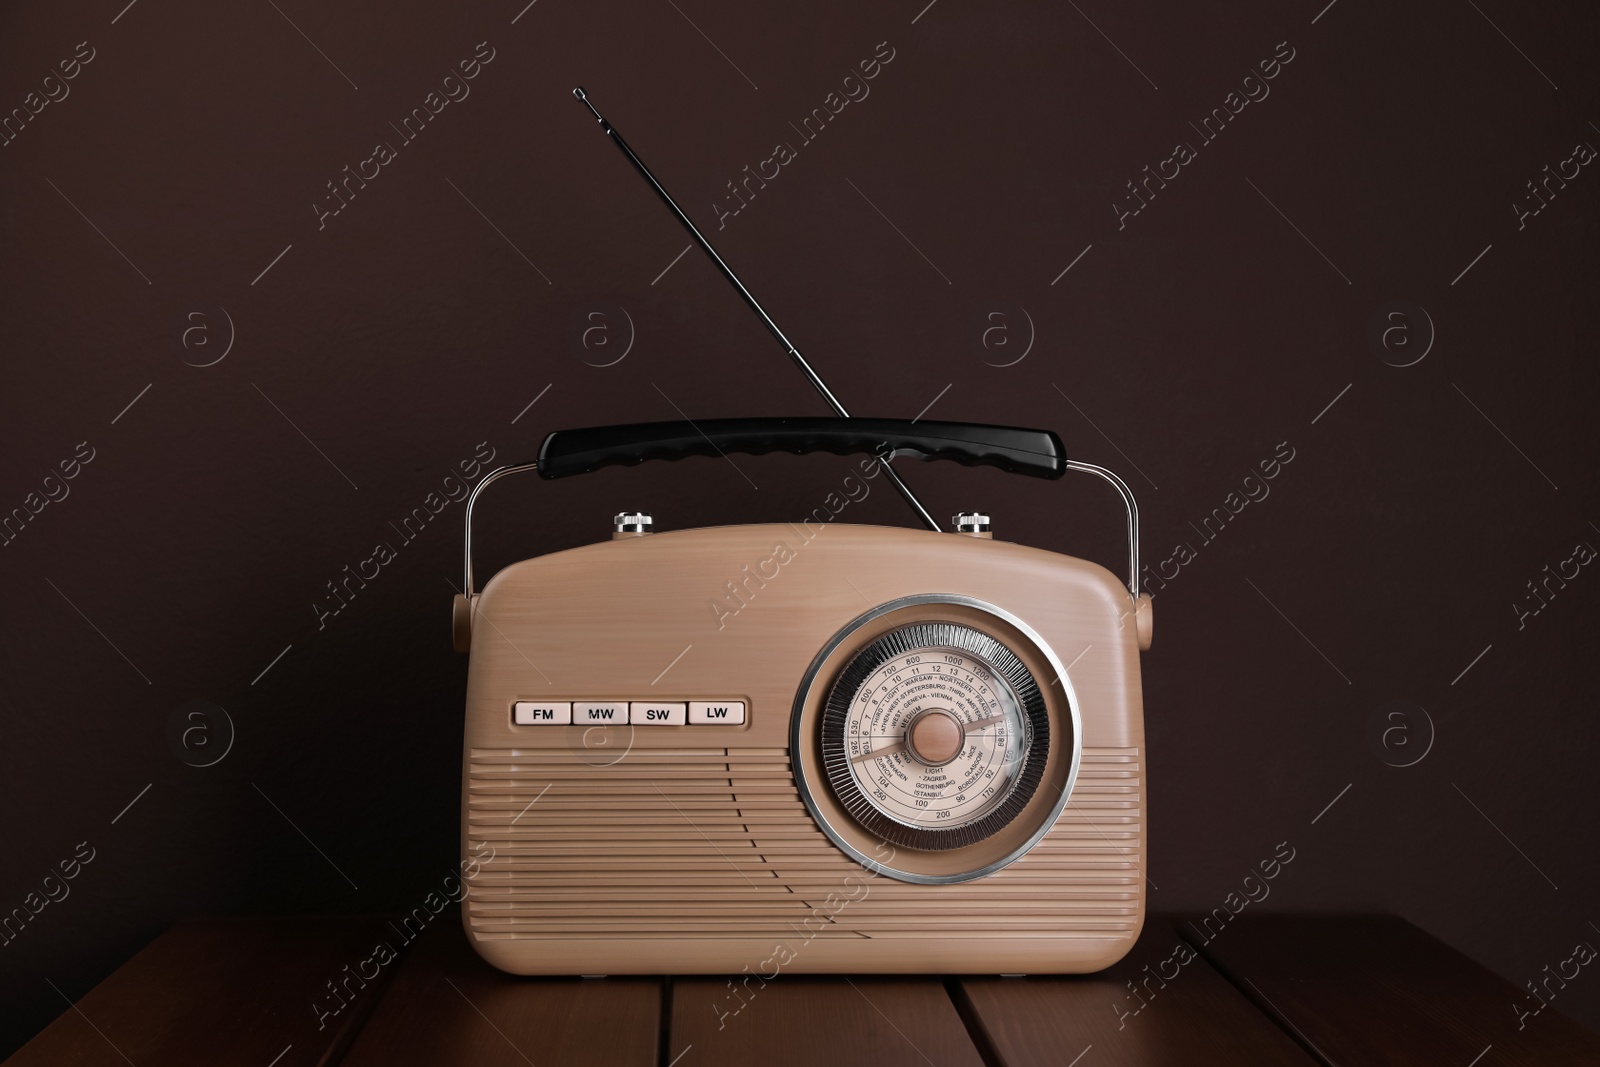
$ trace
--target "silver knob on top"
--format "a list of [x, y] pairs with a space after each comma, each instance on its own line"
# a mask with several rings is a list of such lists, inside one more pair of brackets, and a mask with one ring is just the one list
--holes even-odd
[[649, 513], [633, 511], [625, 511], [615, 514], [613, 522], [613, 539], [629, 536], [642, 536], [650, 533], [654, 518]]
[[951, 521], [956, 533], [985, 538], [991, 537], [990, 515], [984, 513], [976, 512], [965, 512], [955, 515]]

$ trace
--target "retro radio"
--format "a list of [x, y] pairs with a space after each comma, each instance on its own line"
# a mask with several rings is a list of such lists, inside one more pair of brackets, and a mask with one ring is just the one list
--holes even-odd
[[[489, 472], [467, 500], [464, 588], [452, 613], [456, 648], [470, 651], [464, 742], [462, 833], [466, 931], [477, 952], [504, 971], [527, 974], [735, 972], [760, 966], [812, 972], [1077, 972], [1104, 968], [1131, 948], [1144, 917], [1145, 783], [1139, 652], [1151, 643], [1151, 601], [1138, 593], [1138, 514], [1129, 488], [1109, 470], [1067, 459], [1054, 433], [1003, 427], [851, 417], [603, 117], [599, 121], [829, 401], [838, 417], [658, 423], [553, 432], [534, 461]], [[480, 493], [503, 476], [532, 470], [549, 479], [647, 460], [777, 451], [859, 455], [837, 501], [860, 498], [880, 476], [902, 492], [931, 530], [843, 525], [830, 505], [802, 522], [653, 532], [649, 514], [618, 513], [609, 540], [512, 564], [476, 592], [472, 564], [472, 513]], [[1126, 585], [1095, 563], [993, 539], [986, 515], [962, 514], [942, 533], [890, 463], [902, 454], [988, 466], [1049, 479], [1077, 469], [1116, 487], [1127, 509], [1130, 568]]]

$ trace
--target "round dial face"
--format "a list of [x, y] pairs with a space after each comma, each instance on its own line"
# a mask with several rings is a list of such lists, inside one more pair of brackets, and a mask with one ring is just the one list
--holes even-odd
[[953, 623], [929, 622], [900, 627], [873, 640], [850, 661], [835, 683], [821, 719], [823, 757], [830, 783], [841, 802], [865, 828], [893, 843], [930, 850], [956, 848], [982, 840], [1006, 825], [1026, 805], [1041, 777], [1049, 746], [1049, 728], [1042, 695], [1030, 672], [1004, 644], [974, 628]]
[[900, 823], [917, 828], [961, 827], [983, 817], [1004, 801], [1016, 783], [1027, 754], [1028, 734], [1018, 699], [1011, 689], [976, 654], [949, 647], [925, 647], [892, 657], [875, 669], [850, 702], [845, 718], [846, 750], [850, 757], [850, 771], [858, 788], [880, 811]]

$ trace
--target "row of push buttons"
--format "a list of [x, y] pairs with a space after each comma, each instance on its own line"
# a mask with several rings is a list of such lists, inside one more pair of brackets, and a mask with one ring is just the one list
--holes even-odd
[[745, 704], [741, 701], [642, 702], [638, 701], [586, 702], [545, 702], [517, 701], [513, 709], [513, 720], [516, 725], [661, 725], [666, 726], [743, 724], [745, 720]]

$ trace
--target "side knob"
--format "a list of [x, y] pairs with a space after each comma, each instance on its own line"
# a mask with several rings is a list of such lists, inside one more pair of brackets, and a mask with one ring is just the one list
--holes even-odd
[[452, 611], [452, 639], [455, 650], [462, 653], [470, 651], [472, 606], [471, 601], [458, 592], [453, 598]]

